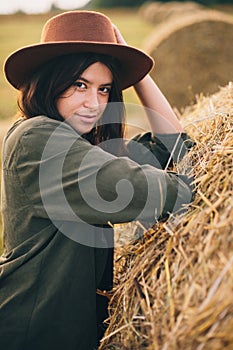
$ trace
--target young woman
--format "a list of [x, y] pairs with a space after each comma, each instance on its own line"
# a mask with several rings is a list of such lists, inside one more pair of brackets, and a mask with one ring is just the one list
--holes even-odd
[[[4, 252], [0, 260], [0, 345], [10, 350], [45, 350], [49, 349], [84, 350], [96, 349], [104, 331], [103, 321], [107, 316], [107, 299], [97, 294], [97, 289], [108, 290], [112, 289], [113, 259], [113, 237], [112, 224], [142, 219], [152, 222], [190, 202], [192, 194], [187, 177], [163, 170], [167, 163], [186, 151], [184, 142], [187, 137], [166, 99], [148, 74], [153, 65], [152, 59], [141, 51], [127, 45], [118, 30], [105, 15], [90, 11], [72, 11], [54, 17], [47, 22], [43, 30], [41, 43], [19, 49], [8, 57], [5, 64], [5, 73], [9, 82], [20, 91], [19, 104], [22, 117], [14, 124], [5, 137], [3, 151], [2, 213], [4, 229]], [[151, 131], [127, 143], [124, 139], [124, 108], [121, 90], [133, 85], [143, 105], [147, 108]]]

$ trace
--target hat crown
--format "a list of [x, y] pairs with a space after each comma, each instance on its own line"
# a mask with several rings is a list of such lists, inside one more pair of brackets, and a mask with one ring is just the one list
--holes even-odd
[[97, 11], [68, 11], [53, 17], [47, 21], [43, 28], [40, 43], [35, 44], [23, 47], [9, 55], [5, 62], [4, 67], [5, 74], [7, 79], [15, 88], [20, 89], [27, 83], [38, 69], [51, 60], [65, 55], [91, 52], [93, 53], [107, 55], [118, 60], [119, 64], [118, 71], [120, 88], [123, 89], [133, 85], [140, 80], [150, 71], [153, 66], [153, 59], [142, 51], [130, 46], [124, 44], [118, 43], [111, 20], [105, 15]]
[[109, 18], [102, 14], [92, 11], [73, 11], [71, 12], [67, 12], [56, 16], [50, 19], [45, 25], [42, 31], [41, 40], [42, 43], [53, 42], [62, 42], [66, 41], [75, 42], [73, 41], [81, 42], [98, 42], [118, 44], [117, 43], [113, 27]]

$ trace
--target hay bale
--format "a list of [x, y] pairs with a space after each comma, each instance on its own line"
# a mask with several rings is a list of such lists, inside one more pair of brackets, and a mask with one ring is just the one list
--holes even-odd
[[153, 56], [156, 62], [155, 68], [152, 72], [153, 77], [167, 97], [171, 104], [179, 109], [191, 103], [195, 103], [195, 96], [202, 92], [205, 94], [212, 94], [216, 92], [220, 86], [226, 85], [228, 81], [233, 80], [233, 17], [220, 12], [210, 10], [169, 20], [156, 27], [155, 31], [146, 41], [144, 46], [145, 50]]
[[140, 16], [146, 21], [149, 22], [154, 23], [154, 22], [153, 18], [156, 13], [159, 12], [160, 7], [162, 7], [163, 3], [161, 2], [155, 1], [157, 2], [146, 2], [142, 5], [141, 6], [138, 11]]
[[168, 2], [159, 2], [155, 1], [157, 2], [147, 2], [142, 5], [139, 10], [139, 12], [142, 17], [146, 21], [148, 21], [155, 24], [161, 23], [163, 21], [171, 18], [177, 16], [181, 17], [185, 15], [205, 9], [205, 7], [200, 4], [191, 1], [183, 2], [178, 2], [174, 1]]
[[[233, 192], [233, 180], [232, 176], [233, 164], [233, 84], [230, 83], [216, 94], [208, 98], [201, 97], [196, 105], [186, 109], [182, 118], [183, 123], [196, 144], [189, 156], [193, 164], [192, 173], [195, 177], [196, 197], [185, 214], [170, 217], [166, 222], [157, 223], [138, 240], [116, 250], [115, 276], [116, 285], [111, 301], [109, 327], [99, 349], [132, 350], [132, 349], [193, 350], [200, 349], [211, 350], [233, 349]], [[185, 161], [181, 167], [185, 167]]]

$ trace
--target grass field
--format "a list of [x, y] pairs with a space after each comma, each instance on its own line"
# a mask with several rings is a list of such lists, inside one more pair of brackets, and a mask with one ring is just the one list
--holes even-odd
[[[50, 14], [36, 15], [28, 15], [20, 14], [5, 16], [0, 16], [0, 39], [1, 43], [0, 60], [0, 65], [2, 67], [7, 56], [12, 52], [23, 46], [39, 42], [42, 27], [46, 20], [54, 14], [48, 13]], [[120, 9], [114, 10], [102, 10], [102, 12], [109, 16], [112, 20], [120, 29], [125, 38], [131, 45], [139, 47], [139, 48], [143, 46], [143, 42], [153, 28], [151, 24], [145, 22], [141, 19], [136, 10]], [[2, 139], [11, 122], [14, 115], [17, 109], [16, 100], [17, 94], [16, 90], [12, 88], [6, 80], [1, 69], [0, 74], [0, 149], [1, 147]], [[130, 103], [137, 103], [137, 99], [133, 89], [128, 89], [125, 93], [125, 100]], [[0, 254], [2, 249], [1, 246], [1, 236], [0, 239]]]
[[[0, 65], [2, 66], [7, 56], [13, 51], [23, 46], [32, 44], [39, 41], [42, 27], [46, 20], [54, 14], [48, 13], [41, 15], [28, 15], [20, 14], [5, 16], [0, 16], [0, 39], [1, 43], [0, 60]], [[120, 29], [128, 43], [139, 48], [143, 48], [145, 40], [154, 28], [152, 24], [145, 22], [140, 16], [137, 9], [115, 9], [113, 10], [100, 10], [104, 13], [109, 16], [112, 20]], [[17, 93], [7, 82], [4, 77], [3, 73], [1, 68], [0, 73], [0, 151], [1, 147], [2, 139], [17, 109], [16, 100]], [[126, 90], [124, 94], [126, 103], [139, 103], [132, 88]], [[219, 8], [233, 14], [233, 8], [231, 5], [229, 9]], [[1, 226], [0, 228], [0, 253], [1, 251]]]

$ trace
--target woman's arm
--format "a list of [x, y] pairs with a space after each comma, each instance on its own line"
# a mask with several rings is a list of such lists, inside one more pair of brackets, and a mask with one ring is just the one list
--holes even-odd
[[[152, 132], [155, 134], [166, 134], [179, 133], [184, 131], [180, 123], [170, 105], [166, 98], [151, 77], [148, 75], [141, 80], [141, 81], [134, 85], [135, 90], [142, 104], [145, 108], [146, 113], [151, 127]], [[117, 27], [114, 25], [115, 34], [117, 39], [118, 43], [125, 45], [127, 44]]]
[[148, 75], [144, 78], [134, 86], [136, 92], [142, 104], [145, 108], [148, 119], [153, 133], [164, 134], [176, 133], [183, 132], [183, 129], [180, 123], [170, 105], [166, 98], [151, 77]]

